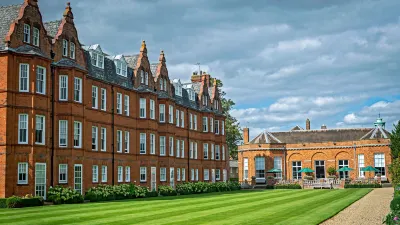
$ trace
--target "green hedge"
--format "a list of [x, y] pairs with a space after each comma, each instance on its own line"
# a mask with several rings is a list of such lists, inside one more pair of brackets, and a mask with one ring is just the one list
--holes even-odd
[[297, 184], [277, 184], [276, 186], [275, 184], [275, 189], [302, 189], [301, 185]]
[[236, 182], [240, 181], [239, 180], [239, 178], [230, 178], [229, 181]]
[[53, 204], [66, 204], [83, 203], [84, 201], [83, 196], [78, 192], [68, 187], [57, 186], [55, 187], [50, 187], [47, 194], [47, 201], [53, 202]]
[[240, 183], [236, 182], [228, 181], [230, 182], [218, 182], [214, 183], [198, 182], [187, 182], [180, 184], [176, 185], [176, 192], [180, 194], [180, 195], [184, 195], [201, 193], [222, 192], [240, 190]]
[[158, 187], [158, 191], [161, 196], [176, 196], [177, 194], [176, 189], [175, 191], [172, 187], [168, 186], [161, 185]]
[[7, 198], [0, 198], [0, 208], [7, 208], [7, 203], [6, 205]]
[[42, 197], [35, 197], [27, 195], [28, 196], [23, 197], [13, 196], [8, 198], [4, 198], [0, 199], [0, 208], [19, 208], [37, 206], [42, 206], [44, 205], [44, 201]]
[[345, 184], [344, 188], [382, 188], [382, 185], [380, 184]]
[[133, 184], [122, 184], [120, 185], [99, 185], [95, 187], [90, 188], [85, 195], [85, 200], [90, 200], [91, 202], [106, 201], [117, 200], [128, 199], [139, 198], [159, 196], [157, 192], [149, 192], [148, 187], [137, 186]]

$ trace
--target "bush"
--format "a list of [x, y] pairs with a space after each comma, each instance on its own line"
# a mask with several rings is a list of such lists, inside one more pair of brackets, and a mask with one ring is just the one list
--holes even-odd
[[400, 211], [400, 197], [397, 197], [393, 199], [390, 204], [390, 209], [393, 211]]
[[344, 188], [381, 188], [382, 186], [381, 184], [377, 183], [367, 184], [369, 183], [360, 183], [358, 184], [345, 184]]
[[266, 189], [274, 189], [274, 185], [268, 185], [267, 184]]
[[7, 199], [5, 198], [0, 198], [0, 208], [7, 208], [7, 204], [6, 203]]
[[42, 206], [44, 205], [44, 201], [42, 197], [35, 197], [31, 195], [27, 195], [23, 197], [13, 196], [9, 198], [5, 199], [2, 200], [2, 208], [19, 208], [37, 206]]
[[230, 178], [229, 181], [236, 182], [240, 181], [239, 180], [239, 178]]
[[158, 197], [158, 192], [156, 191], [149, 191], [148, 193], [147, 191], [146, 197]]
[[302, 187], [298, 184], [277, 184], [276, 186], [275, 184], [275, 189], [302, 189]]
[[400, 212], [398, 211], [391, 211], [390, 213], [386, 215], [385, 219], [383, 220], [383, 224], [391, 225], [398, 224], [399, 224], [400, 220]]
[[60, 186], [55, 186], [57, 187], [50, 187], [47, 194], [48, 199], [47, 200], [51, 202], [53, 202], [53, 204], [68, 204], [79, 203], [83, 203], [84, 200], [81, 194], [75, 190], [73, 190], [70, 188], [68, 188]]
[[11, 196], [13, 197], [9, 197], [6, 201], [7, 208], [21, 208], [23, 207], [22, 203], [22, 199], [21, 198], [16, 196]]
[[177, 193], [172, 187], [168, 186], [165, 186], [161, 185], [158, 187], [158, 191], [161, 196], [176, 196], [177, 194]]
[[105, 201], [118, 200], [127, 199], [140, 198], [149, 197], [155, 195], [154, 193], [150, 193], [147, 187], [137, 186], [133, 184], [123, 184], [119, 185], [99, 185], [95, 187], [90, 188], [87, 192], [85, 196], [85, 200], [89, 200], [92, 202]]
[[327, 169], [327, 173], [330, 175], [335, 175], [336, 173], [336, 169], [334, 167], [330, 167]]

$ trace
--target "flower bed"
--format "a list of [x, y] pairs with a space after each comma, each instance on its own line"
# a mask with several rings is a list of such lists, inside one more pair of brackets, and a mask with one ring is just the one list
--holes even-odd
[[35, 197], [31, 195], [27, 195], [23, 197], [14, 196], [7, 198], [0, 199], [0, 208], [19, 208], [36, 206], [40, 206], [44, 205], [44, 201], [42, 197]]
[[55, 187], [50, 187], [48, 192], [47, 195], [47, 201], [53, 202], [53, 204], [64, 204], [83, 203], [84, 201], [82, 195], [78, 192], [68, 187], [57, 186]]

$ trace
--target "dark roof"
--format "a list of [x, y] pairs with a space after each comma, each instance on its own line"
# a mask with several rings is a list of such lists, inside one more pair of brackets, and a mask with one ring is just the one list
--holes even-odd
[[40, 48], [34, 46], [28, 45], [23, 45], [16, 48], [10, 48], [7, 50], [14, 52], [22, 53], [24, 54], [35, 55], [47, 58], [50, 58], [48, 54], [44, 53]]
[[386, 138], [390, 137], [390, 133], [386, 130], [379, 127], [374, 128], [363, 128], [341, 129], [332, 129], [310, 130], [295, 130], [284, 132], [263, 132], [260, 134], [249, 143], [254, 144], [277, 143], [287, 143], [291, 144], [302, 143], [312, 143], [331, 142], [354, 141], [371, 139], [378, 138]]
[[86, 71], [86, 68], [83, 67], [77, 63], [76, 62], [76, 61], [66, 58], [62, 58], [61, 60], [53, 64], [60, 67], [73, 67]]
[[52, 21], [46, 22], [45, 21], [44, 26], [46, 30], [48, 35], [54, 38], [56, 35], [58, 31], [58, 29], [61, 23], [61, 20], [54, 20], [56, 21]]
[[136, 69], [138, 57], [139, 57], [139, 54], [135, 55], [125, 56], [124, 57], [129, 67], [133, 68], [131, 69]]
[[16, 19], [18, 18], [19, 12], [22, 5], [23, 4], [17, 4], [19, 5], [0, 6], [0, 50], [4, 49], [5, 48], [4, 41], [5, 37], [7, 34], [10, 28], [11, 23]]

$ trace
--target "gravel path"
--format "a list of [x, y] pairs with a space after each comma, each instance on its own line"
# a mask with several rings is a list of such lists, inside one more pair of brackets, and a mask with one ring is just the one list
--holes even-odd
[[320, 224], [323, 225], [362, 225], [366, 224], [371, 225], [378, 224], [382, 224], [383, 219], [390, 209], [390, 202], [393, 197], [393, 188], [379, 188], [375, 189], [361, 199], [351, 205], [342, 211], [332, 218]]

